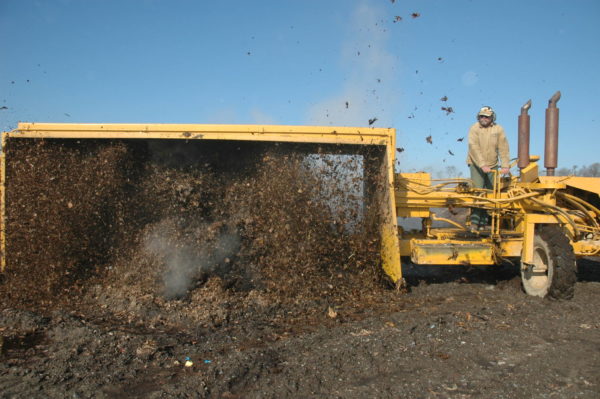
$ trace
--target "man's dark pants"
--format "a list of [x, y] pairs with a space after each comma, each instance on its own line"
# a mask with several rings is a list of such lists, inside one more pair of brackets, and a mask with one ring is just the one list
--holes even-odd
[[[470, 164], [470, 174], [475, 188], [493, 189], [494, 175], [494, 171], [488, 172], [483, 172], [480, 168], [473, 164]], [[487, 225], [489, 222], [489, 215], [485, 209], [477, 208], [473, 208], [471, 212], [470, 220], [472, 224], [481, 225]]]

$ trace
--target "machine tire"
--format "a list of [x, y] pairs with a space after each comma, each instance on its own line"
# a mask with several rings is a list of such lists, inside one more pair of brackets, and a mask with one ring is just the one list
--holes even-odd
[[521, 270], [522, 285], [526, 293], [533, 296], [548, 297], [555, 299], [571, 299], [574, 295], [574, 288], [577, 278], [576, 260], [572, 246], [560, 226], [556, 225], [541, 225], [536, 228], [534, 239], [533, 260], [533, 268], [522, 265]]

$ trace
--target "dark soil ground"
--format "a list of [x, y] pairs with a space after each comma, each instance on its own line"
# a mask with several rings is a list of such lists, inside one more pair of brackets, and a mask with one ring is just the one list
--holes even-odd
[[[364, 174], [351, 173], [376, 154], [331, 155], [331, 150], [297, 148], [219, 143], [207, 149], [174, 143], [156, 148], [154, 143], [24, 141], [7, 145], [7, 270], [0, 285], [0, 397], [247, 398], [315, 397], [332, 398], [598, 398], [600, 394], [600, 264], [597, 258], [580, 260], [575, 298], [565, 302], [525, 296], [515, 267], [418, 267], [405, 263], [405, 275], [413, 284], [408, 291], [395, 291], [380, 273], [377, 236], [367, 221], [377, 220], [377, 207], [360, 199], [366, 191]], [[296, 156], [306, 150], [313, 156]]]

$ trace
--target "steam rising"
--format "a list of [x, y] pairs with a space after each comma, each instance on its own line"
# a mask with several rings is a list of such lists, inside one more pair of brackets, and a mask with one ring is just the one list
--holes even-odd
[[[147, 255], [156, 257], [164, 262], [165, 268], [163, 276], [165, 298], [176, 298], [184, 296], [197, 280], [205, 275], [227, 267], [231, 259], [238, 251], [240, 247], [240, 238], [237, 234], [226, 232], [195, 244], [186, 243], [176, 234], [172, 234], [173, 230], [165, 227], [171, 224], [169, 220], [158, 224], [144, 239], [144, 250]], [[210, 231], [210, 227], [205, 227], [197, 231]]]

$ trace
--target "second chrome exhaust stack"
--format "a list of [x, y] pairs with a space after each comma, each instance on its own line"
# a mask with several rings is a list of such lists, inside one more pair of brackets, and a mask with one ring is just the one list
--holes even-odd
[[556, 105], [562, 96], [559, 90], [550, 98], [548, 108], [546, 109], [545, 130], [545, 142], [544, 165], [546, 169], [546, 176], [554, 176], [557, 167], [558, 147], [558, 134], [559, 110]]
[[521, 109], [521, 113], [518, 118], [518, 167], [522, 169], [528, 166], [530, 161], [529, 147], [530, 143], [530, 115], [527, 113], [531, 106], [531, 98], [527, 103], [523, 105]]

